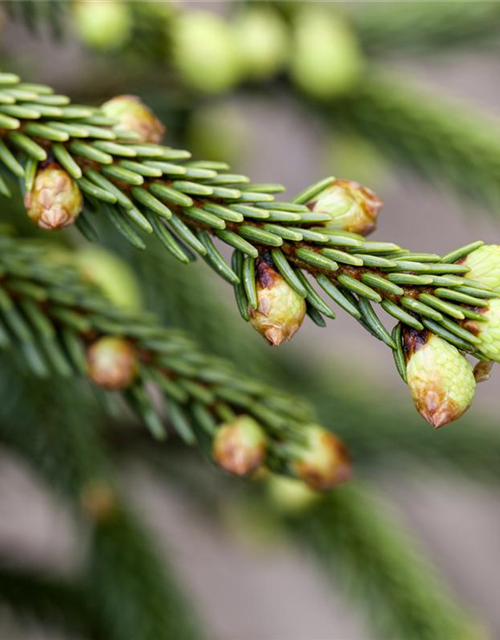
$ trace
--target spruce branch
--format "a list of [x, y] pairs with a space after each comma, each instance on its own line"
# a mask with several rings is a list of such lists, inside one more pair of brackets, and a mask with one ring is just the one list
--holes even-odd
[[412, 53], [430, 53], [434, 54], [453, 48], [480, 47], [497, 44], [500, 21], [499, 5], [495, 2], [474, 1], [426, 2], [408, 2], [387, 1], [382, 2], [363, 4], [361, 8], [356, 7], [349, 15], [353, 29], [367, 53], [371, 55], [383, 55], [405, 51]]
[[[146, 248], [139, 232], [155, 235], [169, 252], [185, 264], [199, 254], [215, 271], [233, 285], [239, 312], [274, 345], [291, 337], [300, 327], [305, 311], [322, 327], [325, 317], [334, 318], [336, 314], [317, 293], [306, 273], [331, 298], [392, 349], [401, 377], [407, 382], [407, 367], [417, 344], [428, 342], [433, 335], [461, 350], [482, 359], [493, 358], [476, 326], [467, 321], [483, 322], [482, 313], [498, 295], [482, 281], [466, 277], [470, 267], [458, 263], [483, 244], [476, 241], [443, 257], [432, 254], [411, 252], [389, 242], [369, 242], [361, 235], [371, 231], [381, 201], [372, 192], [350, 181], [327, 179], [307, 189], [289, 203], [275, 200], [274, 194], [284, 189], [279, 185], [251, 184], [246, 176], [228, 173], [224, 163], [189, 161], [190, 153], [148, 142], [162, 129], [146, 106], [126, 97], [104, 104], [103, 110], [71, 105], [66, 97], [53, 94], [49, 87], [21, 83], [16, 75], [4, 74], [0, 76], [0, 159], [6, 169], [22, 180], [29, 215], [41, 228], [60, 228], [75, 222], [88, 238], [97, 236], [90, 219], [104, 217], [135, 247]], [[469, 405], [470, 396], [464, 395], [439, 409], [416, 403], [423, 416], [437, 427], [460, 416]], [[390, 334], [371, 305], [376, 303], [399, 323]], [[457, 367], [463, 366], [457, 351], [435, 348], [436, 363], [449, 356]], [[214, 237], [234, 249], [232, 265], [228, 266], [213, 241]], [[428, 388], [412, 390], [414, 396], [428, 393]]]
[[[203, 347], [219, 356], [230, 359], [238, 367], [244, 367], [249, 374], [263, 376], [270, 382], [279, 378], [287, 390], [307, 399], [313, 406], [323, 424], [329, 424], [331, 416], [335, 416], [335, 431], [347, 445], [357, 470], [365, 474], [382, 465], [403, 473], [415, 468], [408, 461], [442, 473], [454, 472], [472, 480], [488, 483], [498, 481], [500, 465], [500, 437], [493, 418], [486, 414], [463, 417], [450, 432], [442, 433], [437, 439], [432, 431], [421, 429], [419, 417], [407, 407], [402, 397], [392, 397], [390, 402], [377, 402], [384, 389], [374, 385], [373, 377], [346, 375], [345, 366], [334, 360], [327, 369], [317, 367], [282, 351], [277, 354], [258, 344], [238, 320], [228, 301], [209, 279], [201, 267], [192, 269], [175, 269], [175, 260], [156, 246], [149, 247], [147, 252], [139, 253], [126, 243], [112, 242], [112, 246], [124, 260], [131, 264], [144, 286], [143, 290], [148, 304], [169, 325], [182, 326], [191, 333], [203, 338]], [[160, 298], [155, 294], [167, 277], [169, 284]]]
[[2, 346], [20, 351], [33, 373], [40, 376], [57, 375], [67, 378], [80, 373], [105, 389], [121, 391], [128, 406], [141, 417], [155, 436], [162, 438], [166, 435], [159, 408], [149, 389], [153, 384], [167, 403], [169, 421], [187, 444], [197, 443], [206, 451], [213, 449], [216, 460], [223, 467], [240, 475], [251, 472], [264, 461], [272, 468], [301, 476], [308, 482], [314, 483], [300, 462], [314, 446], [316, 434], [326, 434], [325, 451], [330, 452], [327, 480], [317, 479], [318, 489], [340, 480], [347, 462], [339, 442], [312, 424], [311, 410], [293, 398], [276, 392], [260, 381], [246, 378], [224, 361], [202, 353], [183, 332], [161, 328], [151, 316], [117, 310], [92, 284], [84, 282], [77, 272], [51, 259], [46, 244], [0, 237], [0, 323]]

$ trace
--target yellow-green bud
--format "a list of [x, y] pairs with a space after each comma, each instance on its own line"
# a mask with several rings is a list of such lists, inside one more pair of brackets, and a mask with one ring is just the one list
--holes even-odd
[[295, 35], [291, 65], [291, 75], [299, 87], [307, 93], [318, 99], [327, 99], [347, 93], [354, 87], [362, 72], [363, 62], [361, 52], [353, 32], [340, 16], [327, 7], [323, 8], [316, 5], [305, 5], [303, 9], [297, 12], [294, 25]]
[[115, 337], [102, 337], [95, 342], [88, 348], [87, 359], [89, 376], [94, 383], [107, 390], [120, 390], [129, 387], [136, 378], [138, 371], [138, 363], [134, 348], [126, 339]]
[[489, 359], [500, 363], [500, 299], [494, 299], [489, 301], [488, 306], [476, 309], [476, 312], [480, 313], [483, 317], [484, 321], [467, 320], [464, 324], [465, 328], [472, 332], [480, 338], [481, 342], [478, 346], [480, 352]]
[[469, 407], [474, 396], [476, 384], [471, 364], [466, 359], [452, 344], [427, 331], [417, 331], [409, 328], [404, 331], [403, 339], [407, 365], [407, 380], [411, 395], [417, 410], [423, 418], [435, 428], [443, 426], [461, 417]]
[[294, 447], [292, 467], [293, 474], [307, 484], [310, 488], [321, 491], [330, 489], [341, 483], [350, 479], [352, 475], [350, 459], [346, 449], [341, 441], [333, 434], [320, 426], [312, 424], [303, 427], [302, 433], [305, 438], [305, 444]]
[[79, 187], [69, 174], [56, 163], [51, 163], [37, 172], [32, 190], [25, 195], [25, 204], [28, 215], [33, 222], [43, 229], [52, 230], [64, 228], [74, 223], [82, 210], [83, 202]]
[[377, 216], [384, 202], [372, 191], [355, 181], [340, 179], [334, 179], [332, 183], [306, 204], [314, 212], [328, 213], [332, 219], [324, 224], [366, 236], [375, 229]]
[[213, 443], [213, 456], [217, 464], [232, 474], [241, 476], [249, 474], [258, 469], [262, 464], [265, 458], [267, 450], [267, 440], [264, 431], [254, 419], [246, 415], [241, 415], [233, 421], [221, 425], [216, 432]]
[[138, 137], [138, 142], [159, 144], [161, 142], [165, 129], [162, 123], [155, 115], [152, 110], [141, 101], [139, 97], [132, 95], [121, 95], [115, 97], [104, 103], [101, 107], [106, 116], [116, 119], [118, 122], [118, 127], [136, 133]]
[[269, 496], [274, 505], [281, 511], [289, 515], [297, 515], [302, 514], [310, 509], [318, 502], [319, 498], [318, 493], [299, 480], [281, 475], [272, 474], [267, 482], [267, 488]]
[[189, 143], [188, 147], [198, 157], [208, 157], [214, 160], [220, 160], [231, 164], [236, 163], [241, 159], [243, 153], [250, 147], [251, 133], [249, 122], [239, 107], [233, 102], [217, 100], [201, 105], [190, 116], [187, 134]]
[[242, 60], [243, 69], [247, 76], [253, 79], [262, 79], [272, 77], [284, 66], [288, 56], [290, 43], [286, 24], [277, 11], [269, 7], [259, 6], [255, 7], [246, 7], [236, 18], [233, 25], [234, 34], [237, 40]]
[[199, 91], [210, 93], [221, 93], [231, 88], [239, 81], [241, 74], [241, 63], [236, 40], [229, 24], [221, 17], [213, 13], [202, 11], [188, 11], [176, 18], [171, 25], [173, 61], [186, 82]]
[[483, 245], [469, 254], [462, 260], [458, 263], [463, 264], [469, 268], [467, 277], [490, 287], [494, 290], [500, 292], [500, 245]]
[[80, 250], [73, 256], [83, 277], [96, 284], [115, 306], [125, 309], [136, 310], [141, 309], [141, 293], [135, 275], [126, 262], [122, 260], [115, 255], [101, 248], [89, 246]]
[[74, 27], [83, 42], [88, 46], [103, 50], [111, 50], [116, 49], [124, 45], [131, 33], [133, 25], [130, 10], [126, 3], [115, 0], [111, 1], [101, 0], [80, 0], [73, 5]]
[[263, 259], [258, 259], [256, 266], [257, 310], [249, 306], [250, 320], [253, 327], [266, 338], [271, 345], [278, 346], [284, 341], [290, 340], [300, 327], [306, 314], [306, 304], [304, 300], [283, 278], [278, 272]]

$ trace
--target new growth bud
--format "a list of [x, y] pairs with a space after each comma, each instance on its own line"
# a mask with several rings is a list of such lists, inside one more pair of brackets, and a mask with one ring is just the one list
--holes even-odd
[[132, 384], [138, 373], [138, 364], [134, 348], [126, 339], [115, 337], [103, 337], [94, 342], [88, 350], [87, 357], [89, 376], [95, 384], [108, 390], [119, 390], [127, 388]]
[[293, 473], [311, 488], [317, 490], [327, 490], [350, 479], [352, 474], [351, 469], [350, 459], [344, 446], [340, 440], [330, 432], [317, 425], [309, 425], [304, 427], [302, 432], [306, 440], [304, 445], [298, 446], [294, 451], [292, 466]]
[[123, 309], [136, 310], [141, 309], [141, 293], [139, 284], [133, 271], [126, 262], [115, 255], [99, 247], [91, 246], [86, 246], [73, 255], [82, 277], [98, 286], [102, 292], [114, 305]]
[[82, 41], [87, 45], [96, 49], [108, 51], [117, 49], [124, 46], [132, 31], [133, 21], [130, 9], [125, 2], [115, 0], [111, 2], [80, 0], [71, 4], [74, 16], [74, 26]]
[[237, 15], [232, 27], [238, 42], [242, 63], [243, 70], [248, 77], [258, 79], [273, 77], [285, 65], [289, 52], [290, 46], [287, 26], [284, 20], [277, 11], [270, 7], [263, 6], [262, 2], [254, 7], [248, 6]]
[[258, 469], [265, 459], [267, 448], [267, 442], [265, 433], [258, 423], [248, 415], [241, 415], [232, 422], [223, 424], [218, 429], [213, 440], [213, 456], [218, 465], [233, 474], [241, 476], [246, 475]]
[[314, 212], [328, 213], [332, 219], [324, 224], [366, 236], [376, 228], [376, 219], [383, 202], [374, 192], [355, 181], [339, 179], [334, 179], [330, 185], [322, 191], [306, 205]]
[[478, 346], [479, 351], [489, 359], [500, 363], [500, 299], [494, 299], [489, 301], [488, 306], [475, 310], [483, 316], [484, 321], [467, 320], [464, 324], [465, 328], [479, 337], [482, 341]]
[[500, 292], [500, 245], [483, 245], [466, 256], [460, 263], [468, 267], [469, 271], [467, 277], [490, 287], [494, 290]]
[[319, 494], [299, 480], [285, 476], [272, 474], [268, 480], [267, 485], [268, 494], [273, 503], [280, 511], [289, 515], [299, 515], [311, 509], [319, 501]]
[[271, 345], [278, 346], [284, 341], [290, 340], [300, 327], [306, 314], [306, 304], [304, 300], [282, 277], [278, 272], [263, 259], [259, 259], [256, 264], [257, 309], [249, 308], [250, 320], [253, 327], [266, 338]]
[[121, 95], [115, 97], [104, 103], [101, 107], [106, 116], [116, 119], [118, 122], [118, 127], [136, 133], [138, 137], [138, 142], [147, 143], [153, 143], [157, 144], [161, 142], [165, 129], [162, 123], [155, 115], [152, 110], [141, 101], [139, 97], [132, 95]]
[[411, 395], [417, 410], [423, 418], [435, 428], [443, 426], [461, 417], [469, 407], [474, 396], [476, 383], [471, 365], [452, 344], [427, 331], [418, 331], [408, 328], [404, 330], [403, 341], [407, 365], [407, 379]]
[[193, 88], [202, 92], [216, 94], [226, 91], [235, 85], [241, 78], [241, 60], [237, 42], [231, 27], [222, 17], [207, 11], [186, 11], [177, 17], [171, 24], [172, 48], [172, 55], [173, 61], [184, 80]]
[[51, 163], [38, 171], [31, 191], [25, 195], [25, 204], [28, 215], [33, 222], [43, 229], [52, 230], [64, 228], [75, 222], [83, 207], [83, 202], [80, 190], [74, 180], [57, 163]]
[[317, 99], [326, 100], [345, 94], [352, 90], [361, 77], [364, 65], [361, 51], [353, 31], [337, 12], [333, 13], [328, 6], [321, 7], [321, 3], [307, 3], [301, 3], [302, 8], [294, 13], [294, 39], [290, 64], [290, 75], [297, 85], [307, 94]]

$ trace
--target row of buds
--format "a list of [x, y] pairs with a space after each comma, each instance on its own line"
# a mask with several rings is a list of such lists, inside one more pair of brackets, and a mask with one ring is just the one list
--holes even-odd
[[[264, 256], [257, 260], [255, 273], [257, 296], [257, 308], [249, 307], [250, 322], [254, 328], [266, 338], [271, 345], [278, 346], [283, 342], [291, 339], [299, 329], [306, 315], [306, 302], [283, 278], [274, 267], [271, 261]], [[331, 219], [323, 224], [331, 228], [367, 235], [375, 229], [377, 216], [383, 202], [374, 192], [358, 183], [353, 181], [332, 178], [331, 183], [306, 203], [309, 209], [316, 213], [327, 213]]]
[[[288, 472], [314, 490], [328, 490], [351, 477], [349, 457], [342, 443], [330, 432], [317, 425], [305, 425], [300, 432], [300, 444], [286, 444], [286, 457], [288, 461]], [[266, 459], [271, 447], [267, 434], [255, 419], [247, 415], [240, 415], [233, 420], [219, 426], [214, 437], [212, 451], [215, 462], [229, 473], [239, 476], [249, 476], [265, 468]], [[87, 354], [88, 375], [95, 384], [109, 391], [125, 390], [133, 384], [138, 374], [138, 357], [133, 345], [127, 339], [107, 336], [100, 338], [90, 345]]]
[[[352, 477], [349, 457], [342, 443], [330, 432], [317, 425], [311, 424], [300, 428], [301, 444], [287, 444], [288, 471], [312, 489], [322, 491], [330, 489]], [[240, 415], [232, 421], [221, 425], [217, 430], [213, 443], [213, 457], [217, 464], [233, 475], [247, 476], [263, 470], [270, 445], [267, 435], [260, 425], [249, 415]]]
[[[479, 338], [478, 350], [485, 359], [478, 362], [474, 368], [458, 349], [444, 340], [428, 331], [417, 331], [406, 327], [403, 332], [403, 348], [405, 353], [407, 381], [417, 410], [431, 425], [437, 428], [456, 420], [469, 408], [474, 397], [476, 384], [489, 378], [493, 362], [500, 362], [500, 298], [488, 299], [483, 307], [474, 307], [473, 311], [483, 318], [463, 321], [464, 327]], [[467, 276], [479, 284], [485, 285], [500, 295], [500, 245], [483, 245], [459, 261], [469, 268]]]

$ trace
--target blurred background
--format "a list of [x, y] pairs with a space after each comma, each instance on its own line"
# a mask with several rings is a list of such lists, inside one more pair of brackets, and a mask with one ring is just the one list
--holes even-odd
[[[133, 431], [124, 436], [115, 420], [105, 429], [107, 450], [122, 491], [181, 585], [186, 606], [207, 637], [219, 640], [372, 640], [378, 637], [402, 640], [471, 640], [500, 637], [500, 502], [497, 495], [500, 465], [498, 375], [477, 390], [474, 405], [460, 422], [435, 433], [416, 414], [386, 348], [344, 313], [322, 330], [309, 321], [292, 343], [273, 351], [238, 317], [230, 288], [202, 265], [178, 266], [156, 246], [145, 257], [110, 235], [105, 244], [134, 269], [147, 308], [157, 312], [164, 322], [191, 330], [204, 347], [235, 360], [240, 368], [311, 400], [324, 424], [341, 435], [353, 454], [356, 481], [333, 500], [331, 520], [322, 518], [321, 504], [285, 485], [259, 490], [220, 476], [199, 457], [175, 444], [157, 445]], [[28, 81], [48, 83], [78, 103], [99, 104], [115, 94], [139, 94], [167, 126], [166, 142], [206, 159], [228, 160], [234, 172], [249, 174], [255, 182], [284, 183], [290, 196], [327, 174], [357, 180], [373, 189], [385, 202], [374, 239], [395, 242], [414, 251], [445, 253], [476, 239], [499, 242], [500, 131], [497, 122], [500, 106], [500, 2], [123, 2], [90, 0], [77, 2], [1, 2], [0, 61], [2, 70], [21, 74]], [[28, 586], [9, 581], [17, 571], [28, 569], [57, 582], [77, 577], [89, 551], [89, 530], [74, 519], [73, 506], [40, 472], [40, 456], [52, 456], [49, 444], [27, 462], [22, 447], [1, 438], [0, 479], [0, 567], [0, 637], [8, 639], [77, 638], [81, 632], [29, 605]], [[14, 425], [29, 400], [1, 361], [0, 421]], [[93, 586], [119, 590], [127, 578], [109, 571], [104, 577], [96, 570]], [[139, 632], [110, 630], [107, 639], [143, 640]], [[124, 595], [107, 603], [118, 617], [129, 605]], [[42, 422], [53, 419], [43, 401], [31, 415]], [[20, 203], [2, 202], [9, 216], [19, 220]], [[87, 242], [76, 236], [70, 240], [79, 249]], [[72, 415], [70, 402], [58, 417]], [[164, 637], [181, 638], [178, 630]]]

